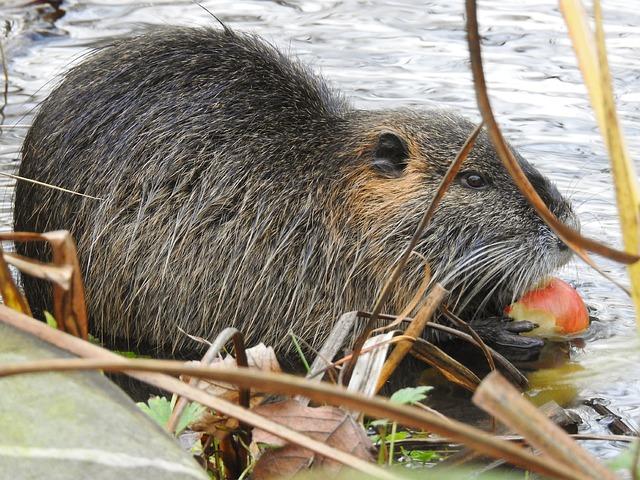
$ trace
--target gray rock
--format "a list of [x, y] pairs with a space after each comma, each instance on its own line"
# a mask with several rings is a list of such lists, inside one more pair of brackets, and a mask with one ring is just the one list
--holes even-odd
[[[120, 480], [201, 479], [209, 478], [188, 453], [180, 449], [179, 444], [149, 418], [120, 390], [103, 375], [96, 372], [29, 374], [0, 378], [0, 478], [17, 480], [28, 479], [116, 479]], [[50, 358], [70, 357], [69, 354], [4, 324], [0, 324], [0, 362], [17, 362]]]

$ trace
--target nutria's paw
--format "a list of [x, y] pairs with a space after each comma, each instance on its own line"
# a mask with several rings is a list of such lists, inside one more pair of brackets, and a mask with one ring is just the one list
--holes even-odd
[[544, 343], [542, 339], [532, 337], [522, 336], [519, 334], [529, 332], [538, 327], [535, 323], [527, 321], [514, 321], [507, 317], [489, 317], [487, 318], [474, 321], [472, 326], [484, 341], [489, 345], [496, 348], [501, 351], [508, 349], [518, 349], [537, 350], [541, 349]]

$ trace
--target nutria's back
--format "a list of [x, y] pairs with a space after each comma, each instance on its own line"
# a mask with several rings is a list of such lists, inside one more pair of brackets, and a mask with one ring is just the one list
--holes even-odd
[[[92, 330], [112, 345], [134, 347], [142, 344], [165, 354], [194, 344], [178, 330], [210, 338], [226, 326], [237, 326], [253, 341], [261, 340], [287, 350], [289, 329], [313, 346], [321, 344], [335, 319], [346, 310], [369, 309], [400, 252], [406, 245], [447, 166], [474, 126], [450, 111], [358, 111], [304, 67], [253, 36], [209, 29], [165, 28], [106, 47], [75, 68], [43, 104], [25, 140], [20, 175], [101, 198], [96, 201], [21, 182], [16, 189], [15, 230], [71, 229], [78, 243], [86, 284]], [[525, 202], [497, 159], [486, 135], [482, 134], [417, 249], [431, 263], [436, 277], [454, 290], [459, 306], [482, 303], [485, 297], [510, 298], [568, 260], [568, 252]], [[562, 220], [575, 222], [570, 206], [544, 177], [522, 159], [523, 166], [545, 200]], [[387, 309], [399, 309], [423, 276], [423, 259], [414, 255]], [[25, 280], [25, 289], [36, 312], [47, 306], [45, 296], [37, 281]], [[25, 245], [22, 253], [44, 255]]]

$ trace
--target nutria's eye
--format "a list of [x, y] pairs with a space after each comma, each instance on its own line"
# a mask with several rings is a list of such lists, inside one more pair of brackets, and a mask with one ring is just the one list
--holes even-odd
[[489, 184], [485, 177], [479, 173], [472, 171], [468, 172], [464, 172], [459, 175], [459, 180], [462, 185], [467, 188], [474, 189], [483, 189], [489, 186]]
[[378, 139], [378, 142], [373, 153], [372, 166], [375, 171], [384, 176], [390, 178], [396, 178], [401, 176], [408, 162], [408, 151], [405, 141], [393, 133], [382, 133]]

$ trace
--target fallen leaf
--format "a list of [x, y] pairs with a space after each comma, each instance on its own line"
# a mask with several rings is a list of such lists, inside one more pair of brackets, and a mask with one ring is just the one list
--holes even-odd
[[[361, 425], [342, 409], [328, 406], [318, 407], [305, 406], [294, 400], [287, 400], [281, 402], [261, 405], [253, 409], [253, 411], [287, 427], [362, 459], [374, 462], [372, 444]], [[256, 428], [253, 433], [252, 452], [262, 451], [254, 468], [252, 478], [259, 480], [273, 478], [284, 479], [293, 477], [297, 473], [312, 467], [321, 468], [328, 473], [337, 473], [342, 469], [342, 465], [334, 461], [316, 455], [312, 452], [296, 445], [288, 444], [280, 438]]]
[[[237, 419], [219, 416], [212, 412], [206, 411], [199, 420], [190, 426], [193, 431], [203, 432], [213, 436], [218, 439], [239, 428], [239, 423]], [[261, 343], [246, 350], [248, 367], [262, 371], [277, 372], [282, 371], [272, 347], [268, 347]], [[199, 384], [208, 394], [223, 398], [237, 404], [239, 400], [239, 390], [235, 385], [220, 382], [201, 380]], [[236, 366], [236, 359], [229, 355], [211, 364], [212, 367], [219, 366], [225, 367]], [[252, 391], [248, 406], [252, 408], [264, 402], [264, 395]], [[197, 364], [201, 363], [196, 361], [188, 363]]]
[[[272, 372], [280, 372], [282, 371], [272, 347], [268, 347], [261, 343], [246, 350], [247, 360], [249, 368]], [[237, 402], [238, 398], [238, 390], [236, 386], [227, 383], [202, 380], [200, 385], [206, 385], [204, 388], [208, 393], [215, 396], [222, 397], [230, 401]], [[229, 355], [211, 364], [212, 367], [220, 366], [225, 367], [236, 366], [236, 361], [234, 357]]]

